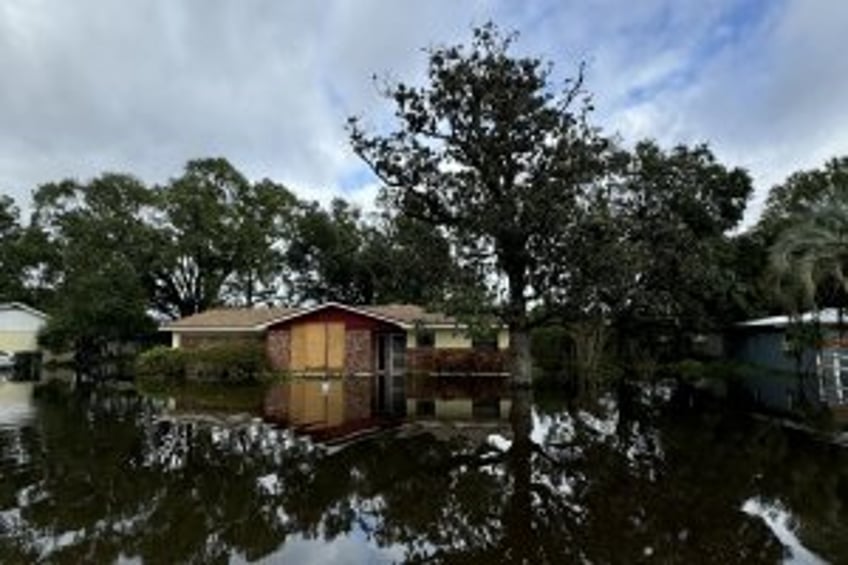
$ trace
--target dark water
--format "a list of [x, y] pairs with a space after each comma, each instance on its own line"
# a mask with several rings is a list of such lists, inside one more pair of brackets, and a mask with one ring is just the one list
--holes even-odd
[[340, 449], [325, 449], [304, 438], [250, 420], [234, 423], [160, 420], [156, 404], [134, 396], [97, 393], [86, 396], [28, 398], [26, 385], [4, 384], [0, 390], [0, 562], [108, 563], [113, 562], [188, 563], [360, 563], [393, 561], [571, 563], [848, 563], [848, 453], [761, 422], [671, 408], [642, 397], [579, 406], [548, 398], [515, 397], [510, 421], [416, 424]]

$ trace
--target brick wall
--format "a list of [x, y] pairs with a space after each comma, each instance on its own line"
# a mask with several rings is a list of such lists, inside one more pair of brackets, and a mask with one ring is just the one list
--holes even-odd
[[286, 329], [273, 329], [268, 332], [266, 339], [266, 349], [270, 365], [275, 370], [280, 371], [284, 371], [288, 369], [290, 365], [290, 332]]
[[347, 375], [358, 373], [373, 372], [374, 358], [372, 348], [372, 334], [370, 329], [347, 329], [345, 336], [345, 372]]
[[263, 408], [263, 415], [266, 420], [278, 423], [287, 423], [289, 414], [290, 395], [291, 389], [289, 383], [278, 383], [269, 387], [264, 399]]
[[347, 421], [353, 421], [372, 417], [372, 405], [373, 377], [369, 376], [348, 376], [343, 379], [344, 385], [344, 419]]

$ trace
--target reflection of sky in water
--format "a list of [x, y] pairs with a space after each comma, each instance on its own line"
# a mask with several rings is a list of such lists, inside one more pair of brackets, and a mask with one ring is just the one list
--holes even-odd
[[403, 546], [395, 545], [380, 547], [369, 538], [367, 534], [358, 528], [349, 534], [339, 536], [329, 541], [320, 535], [310, 539], [298, 534], [287, 537], [280, 551], [273, 555], [255, 562], [248, 561], [241, 557], [232, 558], [231, 563], [256, 563], [265, 564], [288, 563], [307, 564], [354, 565], [364, 563], [395, 563], [404, 561], [405, 552]]
[[827, 562], [803, 546], [799, 539], [793, 531], [791, 515], [778, 503], [771, 503], [758, 498], [750, 498], [742, 505], [742, 511], [750, 515], [760, 517], [790, 554], [784, 559], [784, 563], [792, 565], [815, 565], [826, 564]]
[[35, 408], [32, 401], [33, 383], [16, 383], [0, 382], [0, 429], [4, 428], [16, 428], [25, 424], [33, 418]]
[[[132, 396], [95, 396], [86, 405], [31, 399], [27, 385], [0, 390], [0, 482], [9, 468], [20, 472], [10, 486], [16, 497], [7, 508], [0, 507], [0, 562], [27, 562], [3, 557], [4, 531], [33, 551], [34, 561], [102, 548], [103, 562], [140, 563], [138, 543], [159, 543], [155, 534], [192, 523], [191, 551], [222, 551], [232, 563], [380, 563], [471, 553], [502, 542], [506, 548], [518, 548], [532, 525], [546, 551], [574, 547], [571, 562], [621, 562], [610, 557], [629, 555], [632, 562], [667, 562], [682, 552], [692, 555], [732, 545], [744, 529], [749, 535], [734, 552], [751, 558], [768, 549], [768, 559], [780, 563], [782, 545], [787, 563], [826, 563], [817, 553], [837, 562], [847, 562], [808, 535], [826, 509], [798, 524], [790, 492], [762, 490], [747, 481], [730, 482], [714, 505], [716, 488], [722, 488], [728, 470], [747, 473], [746, 446], [724, 449], [715, 460], [721, 472], [701, 474], [703, 451], [716, 437], [675, 418], [667, 428], [638, 419], [605, 398], [596, 406], [535, 405], [521, 427], [453, 422], [385, 434], [331, 452], [288, 429], [278, 429], [256, 420], [208, 414], [162, 415]], [[92, 519], [80, 524], [74, 513], [62, 515], [63, 493], [83, 491], [105, 470], [107, 480], [96, 484], [118, 495], [119, 507], [107, 490], [82, 506]], [[513, 495], [518, 484], [530, 484], [532, 514], [520, 516], [529, 529], [517, 529], [512, 521]], [[46, 449], [65, 472], [49, 473], [39, 459]], [[844, 465], [814, 451], [828, 477]], [[135, 479], [107, 470], [132, 465]], [[514, 442], [516, 432], [530, 428], [529, 442]], [[680, 526], [679, 535], [668, 538], [669, 519]], [[156, 545], [148, 555], [167, 556], [170, 549]], [[691, 501], [694, 518], [678, 509]], [[705, 482], [680, 496], [680, 489], [699, 481]], [[108, 553], [110, 540], [116, 540], [117, 555]], [[85, 449], [64, 449], [71, 439]], [[779, 468], [770, 454], [764, 468]], [[624, 528], [610, 533], [609, 520]], [[129, 494], [137, 488], [146, 489], [137, 498]]]

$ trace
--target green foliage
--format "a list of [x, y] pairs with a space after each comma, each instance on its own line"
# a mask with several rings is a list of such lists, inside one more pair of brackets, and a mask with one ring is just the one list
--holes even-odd
[[147, 314], [146, 267], [155, 253], [153, 234], [142, 219], [149, 211], [152, 203], [151, 195], [140, 181], [127, 175], [105, 174], [84, 185], [73, 181], [44, 185], [34, 194], [35, 206], [33, 226], [44, 234], [45, 244], [55, 250], [44, 273], [55, 289], [54, 298], [47, 307], [51, 316], [40, 338], [41, 344], [54, 351], [74, 351], [76, 370], [93, 377], [108, 358], [115, 358], [122, 344], [154, 331], [155, 326]]
[[692, 383], [700, 380], [705, 377], [706, 372], [704, 363], [700, 361], [692, 359], [685, 359], [673, 365], [673, 372], [683, 380]]
[[251, 305], [260, 300], [274, 297], [281, 256], [279, 247], [288, 237], [295, 197], [284, 187], [267, 180], [252, 184], [224, 158], [188, 161], [183, 174], [156, 190], [157, 203], [162, 215], [157, 226], [162, 247], [158, 258], [154, 288], [155, 305], [163, 314], [184, 316], [202, 311], [220, 302], [227, 293], [236, 301]]
[[295, 226], [296, 235], [286, 255], [286, 260], [292, 272], [290, 283], [293, 295], [297, 300], [336, 301], [352, 304], [364, 304], [372, 302], [374, 297], [374, 282], [367, 264], [363, 259], [363, 250], [366, 243], [365, 228], [362, 223], [361, 212], [341, 199], [333, 199], [329, 210], [324, 210], [316, 203], [301, 206]]
[[[657, 321], [695, 329], [718, 326], [740, 310], [727, 297], [745, 294], [732, 273], [736, 257], [725, 233], [739, 223], [752, 187], [746, 171], [723, 166], [705, 145], [679, 146], [667, 152], [648, 140], [629, 152], [619, 149], [588, 121], [593, 107], [584, 89], [582, 70], [559, 92], [551, 86], [551, 66], [536, 58], [517, 56], [512, 51], [515, 34], [503, 34], [491, 23], [474, 30], [470, 44], [429, 49], [428, 81], [423, 87], [399, 83], [384, 88], [384, 95], [394, 104], [396, 127], [387, 133], [369, 133], [357, 118], [350, 121], [352, 147], [384, 183], [383, 201], [403, 216], [436, 226], [445, 236], [461, 273], [449, 294], [449, 308], [457, 312], [494, 313], [509, 325], [518, 351], [526, 346], [526, 329], [556, 317], [566, 321], [627, 322], [632, 326]], [[592, 351], [603, 351], [604, 344], [593, 338]], [[531, 316], [527, 309], [531, 300], [541, 306]], [[526, 348], [516, 358], [526, 359]], [[599, 358], [591, 351], [586, 360]]]
[[588, 186], [604, 171], [604, 157], [608, 144], [585, 120], [591, 107], [582, 88], [582, 74], [567, 83], [565, 91], [552, 95], [549, 83], [549, 66], [538, 59], [513, 56], [511, 50], [515, 35], [504, 35], [491, 24], [475, 29], [471, 44], [429, 49], [428, 84], [420, 88], [401, 83], [388, 87], [383, 94], [395, 104], [397, 128], [388, 134], [370, 135], [355, 118], [349, 122], [353, 147], [385, 184], [384, 200], [405, 215], [440, 227], [453, 245], [458, 262], [475, 275], [473, 284], [487, 286], [493, 298], [497, 293], [490, 275], [494, 271], [506, 278], [509, 285], [508, 305], [502, 315], [513, 324], [526, 324], [525, 292], [530, 285], [543, 297], [550, 289], [541, 278], [551, 266], [539, 256], [541, 251], [567, 236], [574, 207]]
[[241, 382], [258, 380], [268, 371], [267, 356], [262, 343], [234, 341], [190, 350], [188, 354], [187, 369], [189, 378], [195, 379], [228, 382]]
[[[516, 357], [516, 378], [526, 382], [530, 377], [527, 294], [531, 287], [538, 300], [549, 301], [552, 289], [551, 281], [564, 263], [550, 260], [550, 247], [560, 248], [570, 242], [573, 212], [605, 171], [610, 145], [587, 120], [592, 107], [583, 88], [582, 71], [558, 93], [551, 87], [550, 65], [536, 58], [515, 56], [512, 51], [515, 34], [502, 34], [492, 23], [475, 29], [470, 44], [428, 49], [428, 84], [420, 87], [400, 83], [387, 86], [383, 94], [395, 107], [396, 128], [388, 133], [369, 134], [358, 119], [349, 120], [352, 146], [385, 185], [383, 200], [405, 216], [437, 226], [449, 242], [457, 263], [467, 275], [458, 279], [478, 293], [482, 288], [487, 308], [496, 307], [501, 320], [510, 325]], [[453, 293], [462, 298], [468, 294], [461, 290]]]
[[803, 215], [823, 202], [832, 199], [848, 185], [848, 155], [829, 160], [822, 168], [794, 172], [783, 183], [771, 188], [762, 217], [757, 227], [770, 240], [790, 225], [794, 223], [798, 215]]
[[736, 283], [733, 270], [735, 259], [732, 248], [725, 234], [739, 222], [752, 189], [750, 177], [744, 170], [722, 166], [706, 146], [679, 146], [665, 152], [650, 141], [638, 144], [630, 159], [619, 199], [626, 238], [635, 250], [629, 263], [631, 277], [639, 279], [624, 296], [625, 303], [615, 304], [629, 318], [674, 322], [679, 328], [697, 330], [719, 326], [732, 319], [733, 309], [728, 302]]
[[847, 170], [830, 176], [824, 172], [805, 173], [827, 184], [820, 189], [819, 199], [796, 205], [793, 216], [785, 221], [784, 225], [771, 249], [771, 266], [778, 293], [791, 308], [796, 311], [804, 308], [829, 306], [844, 307], [848, 301], [848, 277], [845, 273], [848, 268], [848, 159], [841, 162]]
[[158, 346], [141, 353], [136, 360], [136, 377], [143, 379], [155, 379], [179, 382], [185, 380], [190, 355], [188, 350], [163, 346]]
[[573, 346], [573, 342], [566, 328], [559, 326], [547, 326], [533, 329], [531, 333], [531, 352], [536, 366], [546, 375], [563, 375], [568, 367], [569, 363], [573, 361], [571, 353]]
[[19, 210], [9, 196], [1, 195], [0, 200], [0, 266], [0, 302], [19, 301], [38, 307], [44, 307], [50, 293], [48, 289], [43, 288], [41, 278], [49, 263], [55, 262], [55, 251], [47, 244], [43, 233], [36, 227], [24, 226], [21, 221]]
[[175, 349], [163, 346], [155, 347], [139, 355], [136, 364], [137, 376], [147, 380], [159, 380], [171, 382], [181, 382], [187, 379], [233, 383], [238, 382], [256, 381], [266, 378], [268, 373], [267, 356], [261, 343], [233, 341], [194, 349]]

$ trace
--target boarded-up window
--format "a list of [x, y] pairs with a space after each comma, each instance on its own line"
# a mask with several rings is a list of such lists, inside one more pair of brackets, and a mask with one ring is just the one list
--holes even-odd
[[326, 324], [320, 323], [310, 323], [305, 325], [306, 331], [306, 361], [307, 369], [323, 369], [326, 365]]
[[330, 323], [317, 322], [313, 323], [295, 324], [291, 331], [291, 369], [295, 371], [316, 370], [342, 370], [344, 366], [345, 348], [345, 324], [340, 322]]
[[345, 351], [345, 325], [342, 323], [329, 323], [326, 325], [327, 347], [327, 361], [326, 365], [328, 369], [339, 370], [343, 369], [344, 365]]

